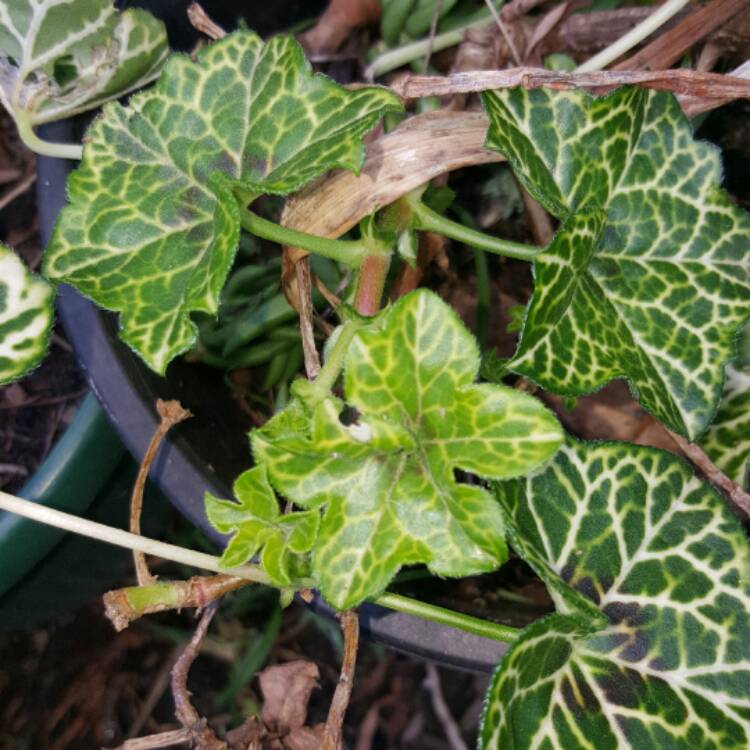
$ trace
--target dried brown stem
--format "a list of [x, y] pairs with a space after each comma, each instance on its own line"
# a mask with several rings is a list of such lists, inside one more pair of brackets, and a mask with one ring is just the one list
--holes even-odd
[[226, 575], [196, 576], [185, 581], [158, 582], [144, 586], [127, 587], [106, 592], [103, 596], [105, 614], [117, 631], [123, 630], [133, 621], [145, 615], [167, 610], [189, 608], [202, 608], [217, 600], [226, 594], [249, 584], [247, 579]]
[[338, 683], [330, 706], [325, 728], [322, 746], [323, 750], [340, 750], [342, 746], [341, 732], [345, 715], [351, 695], [356, 665], [359, 636], [359, 621], [358, 614], [353, 610], [348, 610], [340, 615], [341, 626], [344, 639], [344, 645], [342, 665]]
[[489, 9], [494, 21], [505, 41], [511, 54], [512, 59], [516, 65], [521, 65], [521, 58], [517, 48], [503, 18], [497, 11], [492, 1], [493, 0], [486, 0], [486, 4]]
[[126, 740], [122, 745], [118, 746], [115, 750], [155, 750], [161, 748], [165, 748], [188, 743], [193, 739], [191, 733], [188, 729], [182, 728], [182, 729], [163, 732], [139, 738]]
[[690, 443], [681, 436], [667, 429], [668, 434], [694, 466], [718, 489], [728, 498], [734, 508], [738, 511], [741, 518], [746, 521], [750, 515], [750, 494], [726, 476], [711, 460], [699, 445]]
[[[710, 100], [698, 97], [682, 96], [678, 98], [685, 114], [689, 117], [693, 117], [732, 101], [732, 98], [722, 99], [712, 99]], [[750, 60], [732, 71], [732, 76], [750, 79]]]
[[615, 71], [640, 69], [647, 70], [663, 70], [668, 68], [680, 59], [693, 45], [736, 16], [742, 11], [750, 8], [750, 0], [714, 0], [691, 13], [672, 28], [659, 35], [655, 40], [633, 55], [614, 66]]
[[321, 361], [315, 344], [313, 319], [314, 313], [312, 302], [312, 280], [309, 256], [304, 256], [295, 265], [299, 305], [299, 319], [303, 350], [305, 371], [308, 379], [312, 380], [316, 378], [321, 368]]
[[544, 207], [537, 201], [530, 194], [520, 182], [516, 183], [523, 202], [534, 242], [536, 244], [540, 246], [547, 246], [551, 241], [554, 235], [554, 228], [549, 215]]
[[500, 14], [503, 21], [507, 22], [511, 22], [525, 14], [536, 7], [547, 1], [545, 0], [513, 0], [502, 7]]
[[181, 646], [175, 646], [167, 657], [151, 682], [147, 696], [139, 707], [137, 715], [129, 727], [126, 738], [137, 738], [162, 696], [169, 686], [171, 670], [181, 650]]
[[[143, 502], [143, 493], [148, 473], [155, 458], [162, 440], [173, 426], [193, 415], [177, 401], [165, 401], [158, 399], [156, 403], [156, 409], [161, 419], [160, 423], [153, 434], [140, 465], [132, 491], [130, 509], [130, 533], [141, 535], [140, 520]], [[142, 586], [153, 584], [156, 580], [150, 573], [143, 553], [134, 550], [133, 555], [138, 584]]]
[[0, 210], [2, 210], [18, 197], [24, 193], [33, 185], [37, 178], [36, 171], [33, 171], [27, 175], [12, 188], [0, 197]]
[[433, 8], [433, 12], [429, 31], [428, 42], [428, 48], [423, 63], [422, 72], [426, 73], [428, 69], [433, 50], [434, 38], [436, 33], [437, 25], [442, 6], [442, 0], [435, 0], [435, 4]]
[[430, 695], [432, 707], [443, 728], [447, 740], [452, 750], [468, 750], [467, 746], [464, 741], [460, 730], [445, 701], [442, 690], [439, 673], [436, 666], [431, 663], [426, 663], [426, 677], [424, 683]]
[[187, 9], [187, 14], [191, 24], [199, 31], [213, 40], [217, 40], [226, 36], [227, 32], [210, 18], [201, 5], [194, 1]]
[[545, 87], [558, 90], [577, 88], [597, 89], [610, 86], [635, 85], [687, 95], [713, 99], [736, 98], [750, 98], [750, 81], [738, 77], [688, 70], [622, 71], [603, 71], [579, 73], [546, 70], [541, 68], [522, 67], [504, 70], [463, 72], [444, 77], [406, 75], [393, 84], [392, 89], [403, 98], [410, 99], [428, 96], [446, 96], [461, 93], [475, 93], [487, 90], [520, 87], [532, 89]]
[[190, 732], [190, 739], [197, 750], [226, 750], [226, 743], [220, 741], [208, 726], [205, 718], [200, 717], [190, 701], [190, 693], [187, 686], [188, 673], [199, 652], [201, 644], [204, 639], [211, 621], [217, 610], [218, 603], [214, 602], [205, 609], [194, 634], [190, 642], [176, 661], [171, 673], [172, 677], [171, 681], [176, 717], [182, 726]]

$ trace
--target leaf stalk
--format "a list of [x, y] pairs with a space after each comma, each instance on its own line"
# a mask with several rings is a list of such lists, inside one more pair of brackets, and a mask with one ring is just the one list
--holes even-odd
[[68, 144], [45, 141], [37, 136], [30, 122], [27, 118], [20, 116], [16, 116], [16, 123], [19, 135], [22, 141], [34, 152], [41, 155], [80, 161], [82, 157], [83, 149], [82, 144]]
[[489, 235], [454, 221], [438, 213], [420, 201], [413, 199], [409, 200], [412, 211], [412, 216], [417, 228], [423, 231], [434, 232], [463, 243], [471, 247], [486, 251], [494, 254], [525, 261], [532, 261], [544, 248], [506, 240]]
[[309, 234], [277, 224], [262, 217], [245, 208], [240, 208], [240, 221], [243, 228], [254, 235], [284, 245], [302, 248], [306, 251], [320, 255], [353, 267], [358, 266], [362, 261], [368, 252], [368, 247], [361, 241], [340, 240], [321, 237]]
[[342, 326], [326, 357], [324, 364], [315, 380], [305, 385], [309, 388], [305, 394], [305, 400], [310, 407], [318, 403], [328, 396], [335, 384], [337, 379], [343, 368], [345, 356], [352, 341], [358, 330], [362, 327], [363, 323], [357, 320], [347, 320]]

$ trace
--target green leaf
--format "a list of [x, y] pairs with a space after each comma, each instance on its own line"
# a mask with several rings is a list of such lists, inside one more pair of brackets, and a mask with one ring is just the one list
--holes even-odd
[[363, 136], [387, 110], [401, 109], [400, 101], [387, 90], [371, 87], [349, 92], [323, 76], [313, 74], [297, 43], [289, 37], [276, 37], [265, 43], [252, 32], [237, 32], [201, 51], [197, 63], [182, 55], [171, 56], [155, 88], [132, 97], [127, 107], [110, 103], [88, 132], [82, 165], [68, 180], [70, 204], [63, 210], [47, 251], [46, 270], [50, 277], [71, 283], [100, 306], [120, 312], [121, 335], [156, 371], [163, 372], [171, 359], [192, 345], [197, 333], [189, 314], [194, 311], [213, 313], [237, 247], [239, 232], [238, 205], [232, 191], [239, 192], [244, 203], [263, 193], [289, 194], [325, 171], [337, 167], [358, 170], [364, 158]]
[[302, 507], [326, 506], [313, 556], [313, 573], [327, 601], [343, 610], [381, 592], [403, 564], [424, 563], [437, 575], [457, 577], [494, 569], [507, 558], [499, 504], [481, 484], [457, 482], [454, 473], [458, 468], [485, 478], [504, 478], [521, 475], [548, 460], [561, 443], [562, 432], [555, 418], [534, 398], [505, 387], [474, 383], [480, 362], [477, 344], [450, 307], [432, 293], [421, 289], [402, 298], [356, 336], [346, 355], [345, 388], [347, 404], [357, 410], [357, 422], [342, 423], [342, 404], [333, 398], [324, 399], [308, 417], [298, 402], [251, 435], [255, 460], [266, 465], [271, 483], [281, 493]]
[[750, 265], [747, 260], [750, 217], [732, 204], [719, 186], [721, 171], [716, 148], [693, 140], [690, 126], [672, 95], [631, 88], [597, 99], [579, 91], [562, 92], [513, 90], [483, 94], [491, 124], [486, 145], [505, 153], [526, 188], [563, 222], [560, 232], [534, 262], [535, 290], [528, 308], [521, 339], [509, 368], [562, 395], [582, 395], [617, 377], [626, 377], [643, 405], [674, 430], [693, 439], [705, 430], [715, 413], [721, 394], [724, 364], [732, 357], [736, 331], [750, 315]]
[[517, 549], [546, 580], [558, 576], [558, 591], [566, 587], [595, 606], [606, 620], [602, 628], [571, 606], [529, 627], [504, 658], [491, 685], [482, 730], [482, 748], [577, 748], [656, 750], [667, 748], [746, 748], [750, 742], [750, 552], [745, 533], [722, 499], [706, 484], [696, 479], [679, 459], [660, 450], [623, 444], [588, 444], [570, 440], [548, 467], [524, 479], [502, 484], [498, 492], [512, 534], [511, 543], [523, 538], [527, 546]]
[[14, 252], [0, 242], [0, 385], [17, 379], [39, 364], [46, 352], [53, 318], [53, 289], [44, 279], [30, 272]]
[[731, 365], [727, 367], [727, 378], [723, 397], [715, 419], [701, 441], [703, 448], [719, 469], [735, 482], [744, 487], [748, 486], [750, 467], [750, 368], [740, 369]]
[[129, 9], [120, 13], [109, 0], [0, 0], [0, 98], [8, 111], [16, 118], [33, 125], [60, 119], [100, 106], [104, 102], [140, 87], [157, 76], [169, 51], [164, 25], [142, 9]]
[[276, 497], [269, 483], [264, 465], [245, 471], [236, 481], [233, 490], [239, 503], [219, 499], [207, 492], [205, 500], [207, 517], [214, 528], [220, 532], [233, 534], [219, 561], [223, 567], [232, 568], [243, 564], [249, 560], [262, 548], [261, 565], [275, 584], [281, 586], [289, 586], [293, 579], [305, 574], [304, 554], [312, 549], [317, 533], [319, 522], [319, 512], [312, 511], [281, 514]]

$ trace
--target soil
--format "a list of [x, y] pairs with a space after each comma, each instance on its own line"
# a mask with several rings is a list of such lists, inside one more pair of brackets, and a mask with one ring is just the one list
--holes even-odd
[[[191, 635], [196, 622], [192, 612], [155, 614], [116, 634], [96, 601], [77, 612], [59, 616], [55, 621], [22, 632], [0, 633], [0, 750], [91, 750], [117, 747], [127, 738], [176, 729], [169, 686], [169, 672], [176, 657]], [[259, 711], [262, 703], [256, 674], [260, 667], [302, 659], [310, 659], [319, 667], [319, 688], [312, 691], [306, 721], [311, 725], [324, 721], [336, 683], [341, 655], [341, 637], [338, 625], [315, 616], [296, 602], [283, 612], [277, 635], [270, 647], [259, 646], [276, 610], [275, 593], [263, 588], [249, 588], [228, 596], [223, 602], [203, 648], [190, 672], [189, 685], [194, 705], [220, 735]], [[451, 750], [426, 688], [426, 665], [366, 642], [360, 645], [354, 689], [343, 732], [348, 747], [358, 750], [400, 748], [418, 750]], [[444, 697], [462, 732], [467, 747], [472, 747], [488, 677], [439, 669]], [[164, 566], [157, 570], [164, 579], [184, 576], [186, 571]], [[171, 537], [192, 532], [173, 530]]]
[[[17, 490], [39, 465], [57, 438], [73, 418], [78, 402], [84, 393], [84, 381], [77, 365], [75, 357], [60, 328], [56, 327], [53, 334], [50, 351], [42, 366], [20, 381], [0, 388], [0, 489], [10, 492]], [[34, 188], [35, 164], [34, 155], [18, 142], [13, 123], [4, 110], [0, 110], [0, 176], [4, 177], [0, 184], [0, 240], [15, 249], [33, 270], [38, 268], [42, 255], [37, 224]]]

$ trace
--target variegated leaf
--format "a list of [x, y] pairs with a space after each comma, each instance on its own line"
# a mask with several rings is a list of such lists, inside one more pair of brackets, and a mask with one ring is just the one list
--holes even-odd
[[740, 339], [738, 356], [727, 368], [727, 378], [723, 396], [717, 415], [701, 442], [708, 455], [723, 472], [739, 485], [746, 487], [750, 486], [750, 324], [743, 329]]
[[121, 337], [156, 370], [162, 373], [171, 359], [194, 343], [197, 331], [189, 316], [192, 311], [213, 313], [238, 243], [239, 223], [235, 189], [246, 202], [262, 193], [288, 194], [324, 171], [336, 167], [358, 170], [364, 157], [362, 137], [386, 111], [401, 108], [399, 100], [387, 90], [371, 87], [348, 91], [323, 76], [313, 74], [298, 44], [290, 37], [276, 37], [265, 43], [252, 32], [237, 32], [203, 50], [195, 63], [180, 54], [170, 58], [155, 88], [132, 97], [127, 107], [110, 103], [86, 135], [83, 163], [69, 180], [70, 204], [63, 210], [47, 251], [45, 265], [48, 276], [71, 284], [102, 307], [120, 312]]
[[14, 117], [31, 125], [52, 121], [98, 107], [106, 101], [138, 88], [156, 77], [169, 51], [164, 25], [144, 10], [132, 8], [119, 13], [111, 0], [0, 0], [0, 99]]
[[255, 460], [266, 465], [271, 483], [282, 494], [304, 508], [326, 506], [313, 557], [313, 573], [327, 601], [343, 610], [381, 592], [402, 565], [423, 562], [437, 575], [457, 577], [494, 569], [507, 557], [500, 509], [491, 494], [478, 483], [458, 483], [453, 475], [457, 468], [488, 478], [519, 476], [549, 459], [561, 442], [562, 432], [554, 417], [535, 399], [506, 387], [474, 383], [479, 367], [478, 345], [449, 306], [432, 293], [421, 289], [402, 298], [357, 335], [347, 353], [345, 365], [345, 391], [348, 404], [357, 410], [358, 420], [352, 424], [341, 423], [342, 404], [331, 397], [321, 402], [309, 418], [297, 402], [251, 435]]
[[[559, 92], [516, 89], [483, 95], [491, 123], [486, 145], [506, 153], [523, 184], [564, 223], [559, 234], [534, 263], [536, 283], [517, 351], [509, 367], [556, 393], [572, 396], [590, 392], [613, 378], [626, 377], [643, 405], [676, 431], [693, 439], [705, 430], [713, 416], [721, 394], [724, 364], [732, 356], [736, 331], [750, 315], [750, 217], [733, 205], [719, 187], [721, 171], [716, 148], [693, 140], [690, 126], [672, 95], [624, 88], [599, 100], [579, 91]], [[601, 222], [593, 218], [599, 211], [607, 218]]]
[[38, 364], [46, 353], [53, 317], [53, 290], [47, 282], [29, 271], [13, 250], [0, 243], [0, 385], [21, 377]]
[[288, 587], [294, 579], [308, 574], [308, 565], [304, 555], [311, 550], [316, 539], [320, 516], [317, 511], [298, 512], [281, 514], [276, 497], [268, 481], [265, 466], [261, 465], [242, 473], [235, 482], [233, 490], [238, 502], [222, 500], [207, 492], [205, 500], [206, 513], [211, 525], [221, 533], [232, 533], [231, 538], [219, 562], [228, 569], [245, 563], [262, 549], [260, 563], [275, 585]]
[[570, 441], [548, 467], [524, 479], [499, 485], [498, 495], [515, 539], [525, 539], [526, 547], [519, 550], [546, 580], [557, 575], [560, 587], [568, 587], [595, 605], [605, 619], [603, 627], [570, 607], [529, 627], [504, 658], [490, 688], [482, 729], [482, 749], [526, 748], [663, 750], [667, 748], [746, 748], [750, 743], [750, 548], [744, 531], [724, 502], [676, 457], [656, 449], [620, 444], [589, 444]]

